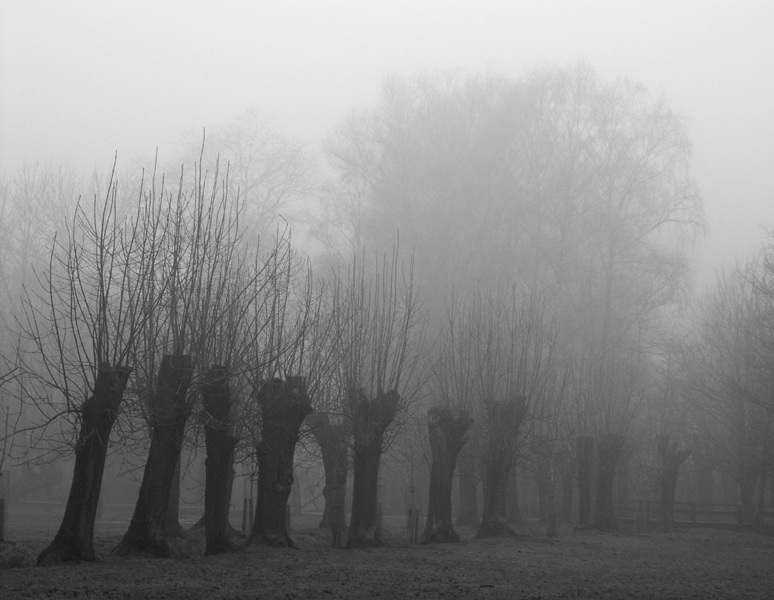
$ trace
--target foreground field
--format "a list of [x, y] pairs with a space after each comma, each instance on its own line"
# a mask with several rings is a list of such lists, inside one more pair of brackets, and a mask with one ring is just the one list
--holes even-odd
[[[109, 598], [134, 600], [220, 598], [240, 599], [305, 598], [587, 598], [774, 599], [774, 537], [709, 530], [691, 530], [674, 533], [630, 534], [578, 533], [550, 541], [540, 536], [521, 536], [514, 539], [472, 540], [472, 531], [462, 530], [464, 541], [454, 545], [408, 546], [396, 535], [390, 548], [348, 551], [328, 549], [325, 533], [310, 529], [295, 533], [301, 550], [259, 548], [235, 555], [201, 558], [201, 538], [194, 534], [179, 549], [187, 558], [164, 560], [140, 557], [119, 560], [108, 553], [119, 537], [99, 539], [100, 563], [38, 568], [34, 567], [0, 568], [0, 598], [7, 600], [26, 598]], [[40, 550], [42, 543], [20, 542], [0, 547], [0, 557], [27, 560]]]

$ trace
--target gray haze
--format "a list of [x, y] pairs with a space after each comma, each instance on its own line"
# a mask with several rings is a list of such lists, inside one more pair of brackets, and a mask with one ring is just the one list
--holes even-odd
[[373, 106], [385, 75], [409, 75], [425, 71], [500, 72], [518, 77], [536, 66], [589, 61], [606, 80], [624, 74], [666, 97], [674, 109], [688, 119], [694, 147], [694, 175], [702, 189], [710, 232], [697, 263], [702, 279], [716, 268], [746, 254], [763, 240], [763, 225], [774, 226], [774, 66], [774, 2], [639, 1], [635, 2], [538, 1], [534, 2], [490, 1], [483, 3], [463, 1], [317, 2], [140, 2], [55, 2], [0, 0], [0, 172], [9, 177], [25, 162], [64, 163], [79, 168], [108, 169], [116, 151], [123, 162], [152, 154], [157, 146], [166, 159], [175, 156], [182, 133], [222, 123], [250, 108], [273, 118], [276, 130], [305, 139], [313, 149], [351, 109]]

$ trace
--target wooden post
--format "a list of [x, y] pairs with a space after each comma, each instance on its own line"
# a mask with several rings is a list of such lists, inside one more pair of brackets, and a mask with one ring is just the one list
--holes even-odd
[[0, 471], [0, 543], [5, 542], [6, 514], [5, 491], [3, 480], [3, 475]]

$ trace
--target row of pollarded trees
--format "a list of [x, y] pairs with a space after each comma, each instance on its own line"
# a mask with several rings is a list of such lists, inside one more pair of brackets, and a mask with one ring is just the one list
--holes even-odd
[[[445, 371], [429, 394], [476, 419], [460, 467], [462, 513], [476, 521], [481, 517], [473, 504], [477, 470], [488, 472], [489, 455], [516, 456], [534, 475], [547, 512], [556, 477], [561, 479], [566, 508], [573, 505], [571, 493], [577, 481], [581, 526], [611, 527], [614, 523], [612, 501], [616, 469], [635, 443], [655, 450], [655, 439], [666, 423], [646, 422], [643, 411], [654, 393], [660, 359], [653, 357], [670, 307], [678, 303], [688, 281], [688, 247], [702, 227], [701, 197], [690, 175], [691, 146], [684, 121], [661, 98], [652, 98], [641, 85], [624, 79], [603, 82], [587, 64], [537, 70], [523, 77], [437, 75], [387, 81], [377, 106], [352, 114], [335, 132], [326, 148], [338, 176], [328, 187], [323, 201], [331, 219], [325, 232], [333, 253], [361, 244], [365, 238], [378, 244], [398, 229], [404, 244], [412, 247], [432, 331], [447, 340], [451, 334], [443, 318], [454, 296], [467, 298], [455, 322], [478, 330], [473, 290], [502, 304], [540, 298], [551, 353], [530, 365], [518, 363], [519, 340], [512, 349], [500, 339], [501, 353], [495, 356], [482, 341], [442, 342], [443, 349], [455, 344], [469, 354], [472, 384], [450, 394], [450, 377]], [[496, 444], [496, 425], [510, 421], [509, 448]], [[523, 292], [510, 300], [498, 291], [504, 282], [513, 283]], [[498, 405], [526, 398], [527, 412]], [[491, 308], [503, 321], [498, 336], [504, 336], [507, 310]], [[485, 489], [500, 475], [483, 476]], [[510, 521], [519, 522], [512, 504]]]
[[[175, 488], [183, 442], [194, 414], [200, 416], [207, 451], [204, 524], [208, 554], [235, 549], [227, 516], [236, 453], [251, 452], [258, 469], [258, 503], [248, 542], [292, 546], [284, 514], [293, 479], [293, 456], [302, 423], [318, 404], [329, 418], [348, 421], [352, 437], [355, 490], [348, 546], [381, 543], [376, 501], [379, 459], [390, 438], [388, 430], [413, 397], [419, 322], [411, 265], [401, 263], [397, 251], [373, 260], [360, 257], [328, 284], [313, 279], [308, 268], [294, 259], [288, 236], [279, 236], [267, 251], [249, 243], [241, 220], [243, 203], [227, 194], [228, 184], [197, 166], [190, 181], [183, 172], [173, 191], [155, 173], [137, 193], [138, 203], [120, 202], [118, 182], [111, 180], [105, 197], [78, 203], [72, 215], [60, 227], [37, 286], [24, 297], [18, 333], [31, 349], [18, 363], [27, 380], [22, 398], [35, 436], [55, 454], [71, 444], [76, 454], [73, 479], [62, 525], [50, 545], [38, 557], [39, 564], [94, 559], [93, 536], [105, 460], [112, 439], [118, 447], [147, 434], [148, 453], [138, 497], [129, 527], [115, 551], [121, 553], [148, 551], [163, 557], [173, 554], [172, 538], [178, 533]], [[322, 406], [330, 398], [339, 398], [334, 406]]]
[[[137, 503], [129, 528], [116, 550], [121, 552], [150, 551], [160, 555], [170, 555], [170, 506], [186, 426], [193, 412], [201, 408], [208, 448], [208, 478], [213, 480], [206, 500], [208, 552], [225, 547], [227, 488], [217, 480], [233, 457], [233, 433], [240, 411], [251, 411], [250, 397], [263, 409], [264, 429], [271, 428], [270, 406], [277, 398], [292, 395], [308, 406], [304, 382], [290, 377], [287, 368], [302, 368], [298, 353], [304, 320], [316, 309], [313, 292], [304, 280], [298, 290], [289, 242], [280, 235], [268, 251], [249, 245], [240, 222], [242, 204], [223, 191], [217, 170], [210, 175], [195, 167], [191, 182], [181, 173], [179, 184], [170, 190], [164, 177], [146, 182], [132, 204], [119, 202], [118, 182], [111, 181], [105, 198], [78, 204], [71, 217], [58, 229], [47, 268], [40, 274], [37, 289], [26, 294], [20, 319], [20, 336], [31, 349], [18, 364], [27, 378], [23, 399], [28, 414], [35, 413], [36, 434], [57, 451], [71, 442], [76, 454], [73, 480], [62, 524], [52, 543], [38, 556], [41, 564], [74, 559], [94, 559], [93, 531], [106, 455], [114, 428], [120, 426], [119, 445], [148, 425], [149, 450]], [[309, 354], [314, 353], [314, 342], [305, 338]]]
[[715, 502], [714, 474], [728, 478], [734, 482], [743, 521], [762, 524], [767, 507], [774, 503], [774, 400], [772, 385], [774, 378], [774, 250], [770, 233], [767, 245], [748, 261], [718, 275], [716, 283], [696, 305], [689, 327], [670, 348], [684, 415], [682, 424], [693, 445], [692, 459], [696, 473], [697, 486], [703, 502]]

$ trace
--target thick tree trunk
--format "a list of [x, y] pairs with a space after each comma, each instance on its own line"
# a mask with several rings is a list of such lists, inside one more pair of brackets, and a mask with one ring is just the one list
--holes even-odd
[[378, 507], [378, 488], [380, 459], [383, 451], [383, 440], [385, 432], [396, 416], [400, 398], [396, 391], [391, 390], [385, 393], [379, 393], [373, 400], [369, 399], [361, 392], [354, 392], [351, 401], [353, 433], [353, 491], [351, 520], [347, 540], [347, 548], [383, 545], [380, 517]]
[[665, 531], [670, 529], [674, 519], [674, 508], [677, 482], [681, 465], [690, 454], [691, 450], [679, 450], [677, 442], [669, 443], [669, 436], [661, 435], [657, 437], [659, 464], [660, 507], [659, 516], [660, 525]]
[[595, 529], [610, 530], [616, 529], [617, 525], [615, 518], [613, 499], [614, 485], [616, 469], [624, 444], [623, 436], [616, 434], [603, 434], [600, 438], [598, 450], [598, 466], [597, 489], [594, 524]]
[[127, 532], [114, 551], [119, 554], [146, 551], [160, 557], [170, 557], [172, 553], [167, 540], [167, 516], [175, 473], [180, 455], [186, 423], [192, 409], [186, 397], [193, 373], [191, 355], [164, 355], [159, 371], [157, 391], [152, 397], [150, 407], [152, 431], [150, 448], [134, 513]]
[[205, 555], [234, 551], [240, 548], [231, 541], [231, 528], [228, 520], [231, 491], [233, 484], [233, 455], [238, 440], [231, 435], [232, 423], [232, 400], [225, 367], [213, 365], [206, 374], [202, 390], [205, 425], [205, 441], [207, 456], [205, 463], [205, 511], [204, 515], [205, 539]]
[[705, 445], [699, 437], [695, 436], [691, 441], [693, 448], [691, 459], [693, 466], [693, 473], [695, 492], [692, 500], [697, 503], [713, 504], [715, 500], [715, 488], [714, 473], [717, 466], [717, 462], [706, 449]]
[[554, 451], [554, 442], [546, 438], [542, 438], [537, 441], [534, 451], [537, 470], [535, 474], [535, 482], [537, 486], [539, 510], [539, 517], [541, 522], [548, 523], [550, 517], [553, 512], [550, 505], [553, 501], [553, 486], [552, 467]]
[[347, 441], [349, 429], [348, 423], [344, 422], [335, 425], [331, 424], [328, 415], [324, 413], [314, 413], [307, 419], [307, 423], [320, 448], [323, 462], [325, 481], [323, 492], [325, 503], [323, 514], [319, 527], [331, 529], [334, 539], [334, 545], [339, 545], [343, 539], [346, 530], [345, 513], [345, 496], [347, 480], [348, 462], [348, 446]]
[[525, 522], [521, 510], [520, 494], [521, 486], [521, 481], [519, 473], [517, 469], [511, 468], [508, 483], [506, 512], [507, 522], [512, 529], [525, 531]]
[[508, 483], [511, 469], [513, 465], [516, 448], [516, 441], [520, 427], [527, 413], [527, 399], [522, 396], [509, 401], [494, 401], [489, 416], [489, 438], [486, 450], [485, 463], [486, 472], [484, 484], [484, 504], [481, 524], [476, 537], [489, 537], [501, 535], [516, 535], [507, 523], [507, 511]]
[[176, 538], [182, 538], [186, 537], [185, 532], [179, 521], [180, 492], [181, 482], [181, 458], [179, 453], [170, 490], [170, 496], [169, 505], [165, 521], [165, 535], [167, 539]]
[[458, 456], [466, 442], [467, 433], [474, 420], [464, 411], [455, 417], [449, 408], [436, 407], [428, 411], [428, 425], [432, 457], [428, 511], [426, 524], [421, 543], [440, 542], [456, 542], [460, 539], [453, 527], [451, 498], [453, 477]]
[[618, 475], [615, 479], [614, 494], [615, 504], [620, 507], [626, 507], [629, 503], [629, 491], [630, 467], [632, 455], [632, 450], [628, 444], [624, 444], [617, 470]]
[[118, 413], [131, 369], [100, 364], [92, 396], [87, 399], [82, 407], [80, 429], [75, 455], [75, 463], [71, 487], [62, 523], [52, 543], [37, 558], [38, 565], [48, 565], [66, 561], [94, 560], [93, 534], [110, 434]]
[[574, 480], [570, 454], [563, 452], [559, 461], [562, 493], [561, 506], [561, 521], [567, 524], [571, 524], [573, 518]]
[[577, 468], [578, 490], [579, 501], [578, 504], [578, 528], [588, 528], [591, 524], [592, 510], [592, 493], [595, 439], [590, 436], [579, 436], [577, 439], [576, 452], [577, 450]]
[[257, 543], [274, 546], [295, 547], [287, 527], [287, 506], [293, 482], [293, 459], [301, 425], [306, 416], [312, 412], [310, 400], [307, 394], [304, 377], [289, 377], [285, 380], [272, 379], [262, 385], [257, 395], [262, 417], [262, 438], [257, 448], [258, 470], [258, 488], [255, 518], [247, 544]]
[[477, 459], [471, 443], [469, 442], [464, 449], [459, 459], [458, 476], [459, 503], [456, 524], [462, 526], [469, 526], [474, 527], [479, 525], [478, 496], [478, 483], [476, 471], [477, 463]]

